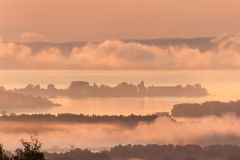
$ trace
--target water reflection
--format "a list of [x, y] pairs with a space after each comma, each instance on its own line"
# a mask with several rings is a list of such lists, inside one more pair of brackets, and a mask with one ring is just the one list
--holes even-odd
[[55, 99], [51, 99], [55, 102], [62, 104], [62, 106], [53, 108], [47, 111], [47, 113], [57, 114], [58, 113], [73, 113], [77, 114], [81, 113], [88, 114], [98, 114], [96, 115], [114, 114], [118, 115], [123, 114], [123, 115], [136, 114], [144, 115], [145, 114], [150, 114], [158, 112], [168, 112], [172, 109], [173, 105], [181, 103], [202, 103], [206, 101], [216, 100], [225, 101], [238, 100], [237, 96], [233, 98], [232, 96], [228, 97], [210, 96], [206, 97], [198, 98], [176, 97], [155, 97], [133, 98], [84, 98], [76, 100], [77, 99], [71, 99], [64, 97]]

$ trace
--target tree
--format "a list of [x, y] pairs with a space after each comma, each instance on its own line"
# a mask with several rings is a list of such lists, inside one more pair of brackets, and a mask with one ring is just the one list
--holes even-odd
[[21, 143], [23, 147], [24, 148], [20, 148], [16, 149], [15, 153], [17, 154], [13, 157], [13, 160], [45, 160], [43, 152], [41, 152], [42, 143], [38, 141], [38, 139], [34, 137], [30, 137], [30, 141], [27, 141], [23, 139], [22, 138]]
[[0, 144], [0, 160], [10, 160], [10, 159], [5, 153], [5, 151], [2, 144]]

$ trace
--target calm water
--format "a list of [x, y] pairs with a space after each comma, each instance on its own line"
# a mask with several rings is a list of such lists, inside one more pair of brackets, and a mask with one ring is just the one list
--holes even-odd
[[73, 100], [66, 98], [61, 98], [53, 99], [53, 101], [62, 104], [62, 107], [54, 108], [43, 112], [46, 113], [59, 113], [63, 112], [93, 114], [129, 114], [133, 113], [138, 114], [150, 114], [154, 112], [165, 111], [171, 110], [172, 106], [177, 103], [190, 102], [203, 102], [209, 100], [218, 100], [223, 101], [238, 100], [240, 93], [240, 70], [211, 70], [181, 71], [164, 70], [158, 71], [149, 70], [145, 71], [99, 71], [91, 70], [93, 71], [65, 70], [13, 70], [0, 70], [0, 85], [4, 86], [9, 89], [19, 87], [23, 87], [29, 84], [39, 84], [43, 87], [50, 83], [55, 84], [57, 88], [66, 88], [73, 81], [80, 80], [87, 81], [91, 83], [114, 85], [120, 82], [126, 81], [127, 82], [136, 84], [143, 80], [145, 81], [146, 85], [159, 85], [163, 86], [180, 84], [182, 85], [199, 83], [206, 87], [211, 95], [207, 97], [199, 98], [187, 98], [165, 97], [156, 97], [152, 98], [148, 97], [144, 98], [85, 98], [77, 100]]
[[[59, 88], [64, 88], [68, 86], [71, 81], [78, 80], [88, 81], [92, 83], [95, 82], [98, 84], [104, 83], [105, 84], [114, 85], [120, 82], [125, 81], [132, 83], [138, 83], [143, 79], [147, 85], [172, 85], [183, 84], [181, 85], [200, 83], [209, 90], [210, 96], [201, 98], [188, 98], [168, 97], [124, 98], [85, 98], [77, 100], [73, 100], [66, 98], [53, 99], [53, 101], [62, 104], [62, 107], [55, 108], [43, 111], [45, 113], [52, 113], [54, 114], [63, 112], [93, 114], [129, 114], [133, 113], [138, 114], [149, 114], [161, 111], [170, 111], [173, 105], [177, 103], [190, 102], [203, 102], [209, 100], [216, 100], [223, 101], [238, 100], [240, 93], [240, 70], [228, 71], [230, 70], [206, 71], [40, 71], [10, 71], [2, 70], [0, 73], [0, 84], [7, 88], [22, 87], [30, 83], [35, 84], [39, 84], [45, 87], [49, 83], [53, 83]], [[130, 143], [125, 137], [121, 139], [121, 134], [126, 132], [117, 133], [120, 131], [115, 131], [116, 127], [110, 128], [107, 126], [82, 125], [78, 126], [71, 125], [55, 126], [52, 132], [40, 133], [40, 139], [44, 142], [44, 148], [48, 149], [56, 146], [60, 148], [69, 149], [72, 144], [79, 147], [94, 148], [98, 149], [102, 147], [118, 145], [119, 143], [126, 144]], [[19, 139], [29, 137], [29, 132], [24, 134], [3, 132], [0, 136], [5, 138], [0, 139], [1, 143], [4, 143], [6, 147], [12, 149], [14, 145]], [[111, 134], [109, 136], [109, 131], [116, 133], [115, 137]], [[171, 139], [175, 139], [176, 138], [171, 136], [173, 132], [169, 132]], [[40, 126], [52, 127], [45, 124], [40, 124]], [[22, 130], [22, 126], [17, 125], [20, 130]], [[74, 132], [65, 131], [66, 128]], [[186, 135], [185, 130], [182, 135]], [[60, 151], [62, 149], [55, 149]], [[149, 143], [153, 143], [151, 140]], [[165, 138], [159, 137], [161, 139]]]

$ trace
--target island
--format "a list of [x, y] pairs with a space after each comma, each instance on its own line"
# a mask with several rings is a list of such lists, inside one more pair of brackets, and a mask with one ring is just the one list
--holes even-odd
[[73, 81], [68, 88], [62, 89], [57, 89], [54, 84], [50, 84], [45, 88], [41, 88], [40, 85], [35, 85], [29, 84], [24, 88], [20, 88], [11, 90], [11, 92], [30, 95], [50, 97], [52, 98], [62, 96], [66, 96], [70, 98], [91, 97], [155, 97], [159, 96], [178, 97], [200, 97], [209, 95], [208, 91], [200, 84], [181, 86], [183, 85], [169, 86], [156, 86], [152, 85], [147, 87], [143, 81], [138, 84], [130, 84], [126, 82], [122, 82], [114, 86], [104, 85], [106, 84], [97, 85], [96, 83], [90, 84], [89, 82], [81, 81]]

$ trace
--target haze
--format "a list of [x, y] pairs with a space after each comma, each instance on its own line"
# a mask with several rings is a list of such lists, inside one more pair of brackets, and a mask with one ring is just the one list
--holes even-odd
[[183, 0], [179, 1], [173, 0], [120, 0], [103, 0], [99, 1], [93, 0], [40, 0], [0, 0], [0, 35], [6, 40], [24, 40], [28, 39], [35, 40], [57, 41], [82, 40], [88, 41], [97, 40], [102, 40], [112, 38], [122, 39], [124, 38], [143, 39], [165, 37], [185, 37], [208, 36], [215, 36], [223, 33], [234, 34], [239, 34], [240, 22], [237, 17], [240, 13], [239, 7], [240, 3], [238, 0], [198, 0], [194, 1], [190, 0]]
[[90, 124], [66, 123], [55, 123], [27, 122], [29, 123], [21, 122], [0, 122], [0, 133], [1, 137], [5, 137], [2, 142], [11, 148], [12, 148], [16, 141], [22, 137], [26, 137], [35, 134], [39, 134], [40, 138], [45, 142], [44, 146], [49, 149], [54, 146], [57, 146], [61, 148], [70, 148], [70, 146], [74, 144], [78, 147], [87, 148], [101, 148], [108, 147], [120, 144], [197, 144], [203, 145], [216, 144], [232, 144], [239, 145], [240, 143], [239, 139], [240, 135], [239, 131], [240, 127], [239, 123], [240, 119], [233, 115], [227, 115], [220, 118], [213, 116], [206, 117], [198, 119], [187, 119], [184, 121], [174, 122], [168, 118], [164, 117], [158, 119], [154, 122], [149, 124], [141, 123], [133, 128], [125, 128], [118, 125], [106, 124], [102, 123]]
[[[63, 159], [74, 160], [78, 159], [113, 160], [119, 159], [138, 160], [158, 159], [199, 160], [207, 159], [240, 160], [240, 41], [239, 0], [0, 0], [0, 157], [7, 159], [59, 160]], [[18, 148], [20, 138], [22, 148]], [[92, 151], [81, 150], [86, 148]], [[30, 141], [26, 140], [31, 136]]]

